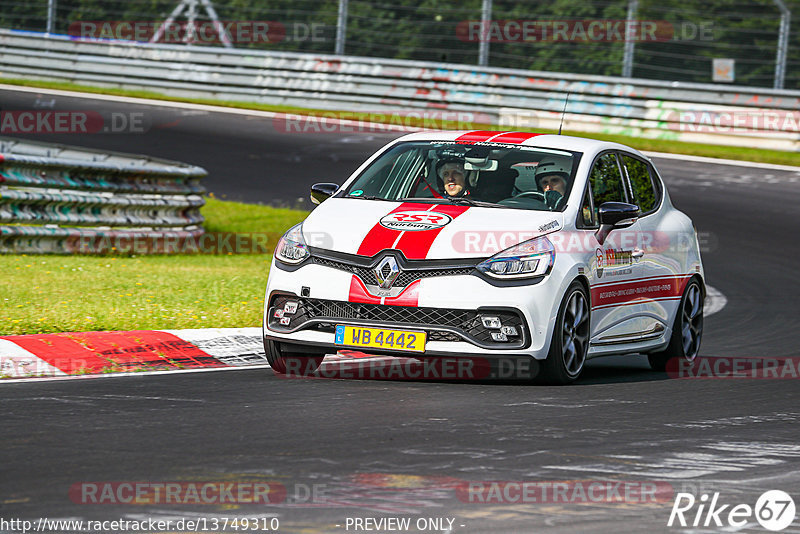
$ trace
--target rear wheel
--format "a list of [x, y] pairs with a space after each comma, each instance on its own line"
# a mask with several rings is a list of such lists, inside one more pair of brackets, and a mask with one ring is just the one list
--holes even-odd
[[570, 285], [560, 306], [554, 330], [549, 353], [542, 366], [542, 378], [546, 383], [559, 384], [569, 384], [578, 379], [584, 367], [589, 346], [590, 320], [589, 299], [583, 285], [576, 281]]
[[703, 312], [704, 298], [701, 286], [697, 279], [692, 279], [686, 286], [673, 326], [673, 330], [668, 346], [662, 351], [652, 353], [647, 356], [652, 370], [664, 371], [669, 361], [675, 359], [690, 363], [695, 360], [699, 352], [703, 329]]
[[305, 355], [297, 353], [287, 353], [281, 349], [280, 343], [268, 339], [264, 339], [265, 354], [268, 362], [275, 373], [305, 376], [312, 373], [318, 369], [324, 359], [324, 355]]

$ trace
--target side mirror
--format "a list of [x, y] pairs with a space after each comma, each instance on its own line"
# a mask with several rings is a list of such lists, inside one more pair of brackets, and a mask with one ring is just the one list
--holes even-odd
[[315, 204], [319, 204], [331, 197], [339, 188], [339, 184], [329, 183], [318, 183], [311, 186], [310, 200]]
[[600, 228], [596, 233], [597, 240], [602, 245], [610, 232], [615, 229], [620, 229], [629, 227], [635, 223], [640, 214], [640, 210], [637, 205], [620, 202], [605, 202], [599, 208], [598, 216], [600, 224]]

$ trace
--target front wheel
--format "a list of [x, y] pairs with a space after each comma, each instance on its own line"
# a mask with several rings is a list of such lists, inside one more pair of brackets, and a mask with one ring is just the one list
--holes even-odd
[[310, 374], [317, 370], [324, 359], [324, 355], [299, 355], [292, 353], [285, 353], [281, 348], [279, 343], [265, 338], [264, 341], [265, 354], [268, 362], [275, 373], [282, 374], [288, 374], [296, 376], [305, 376]]
[[589, 300], [586, 290], [582, 284], [576, 281], [570, 285], [560, 306], [551, 342], [549, 353], [542, 366], [542, 379], [547, 383], [563, 385], [571, 383], [578, 379], [584, 367], [589, 346], [590, 326], [590, 317]]
[[695, 360], [699, 352], [703, 329], [703, 312], [704, 298], [701, 286], [697, 279], [692, 279], [685, 288], [673, 326], [673, 330], [668, 346], [662, 351], [652, 353], [647, 356], [652, 369], [658, 371], [664, 371], [669, 361], [673, 359], [690, 363]]

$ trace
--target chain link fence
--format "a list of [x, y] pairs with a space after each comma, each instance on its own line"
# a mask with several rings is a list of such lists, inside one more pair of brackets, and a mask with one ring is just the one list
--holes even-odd
[[[458, 3], [439, 0], [400, 0], [395, 2], [350, 0], [218, 0], [212, 3], [206, 0], [0, 0], [0, 27], [41, 32], [49, 31], [79, 38], [114, 38], [147, 41], [153, 38], [162, 23], [174, 15], [174, 27], [158, 37], [160, 42], [183, 42], [191, 40], [198, 45], [367, 56], [546, 71], [618, 76], [699, 83], [732, 82], [739, 85], [800, 89], [800, 24], [790, 24], [800, 11], [800, 0], [559, 0], [550, 1], [468, 0]], [[786, 60], [778, 58], [782, 32], [785, 40]], [[229, 43], [219, 37], [220, 27], [229, 38]], [[193, 31], [187, 30], [187, 20], [194, 20]], [[782, 74], [775, 64], [786, 66]]]

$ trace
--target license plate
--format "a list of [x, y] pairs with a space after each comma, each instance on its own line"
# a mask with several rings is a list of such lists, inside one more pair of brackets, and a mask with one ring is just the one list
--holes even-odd
[[361, 327], [342, 325], [336, 325], [335, 344], [338, 345], [387, 349], [414, 352], [425, 352], [426, 332], [409, 331]]

